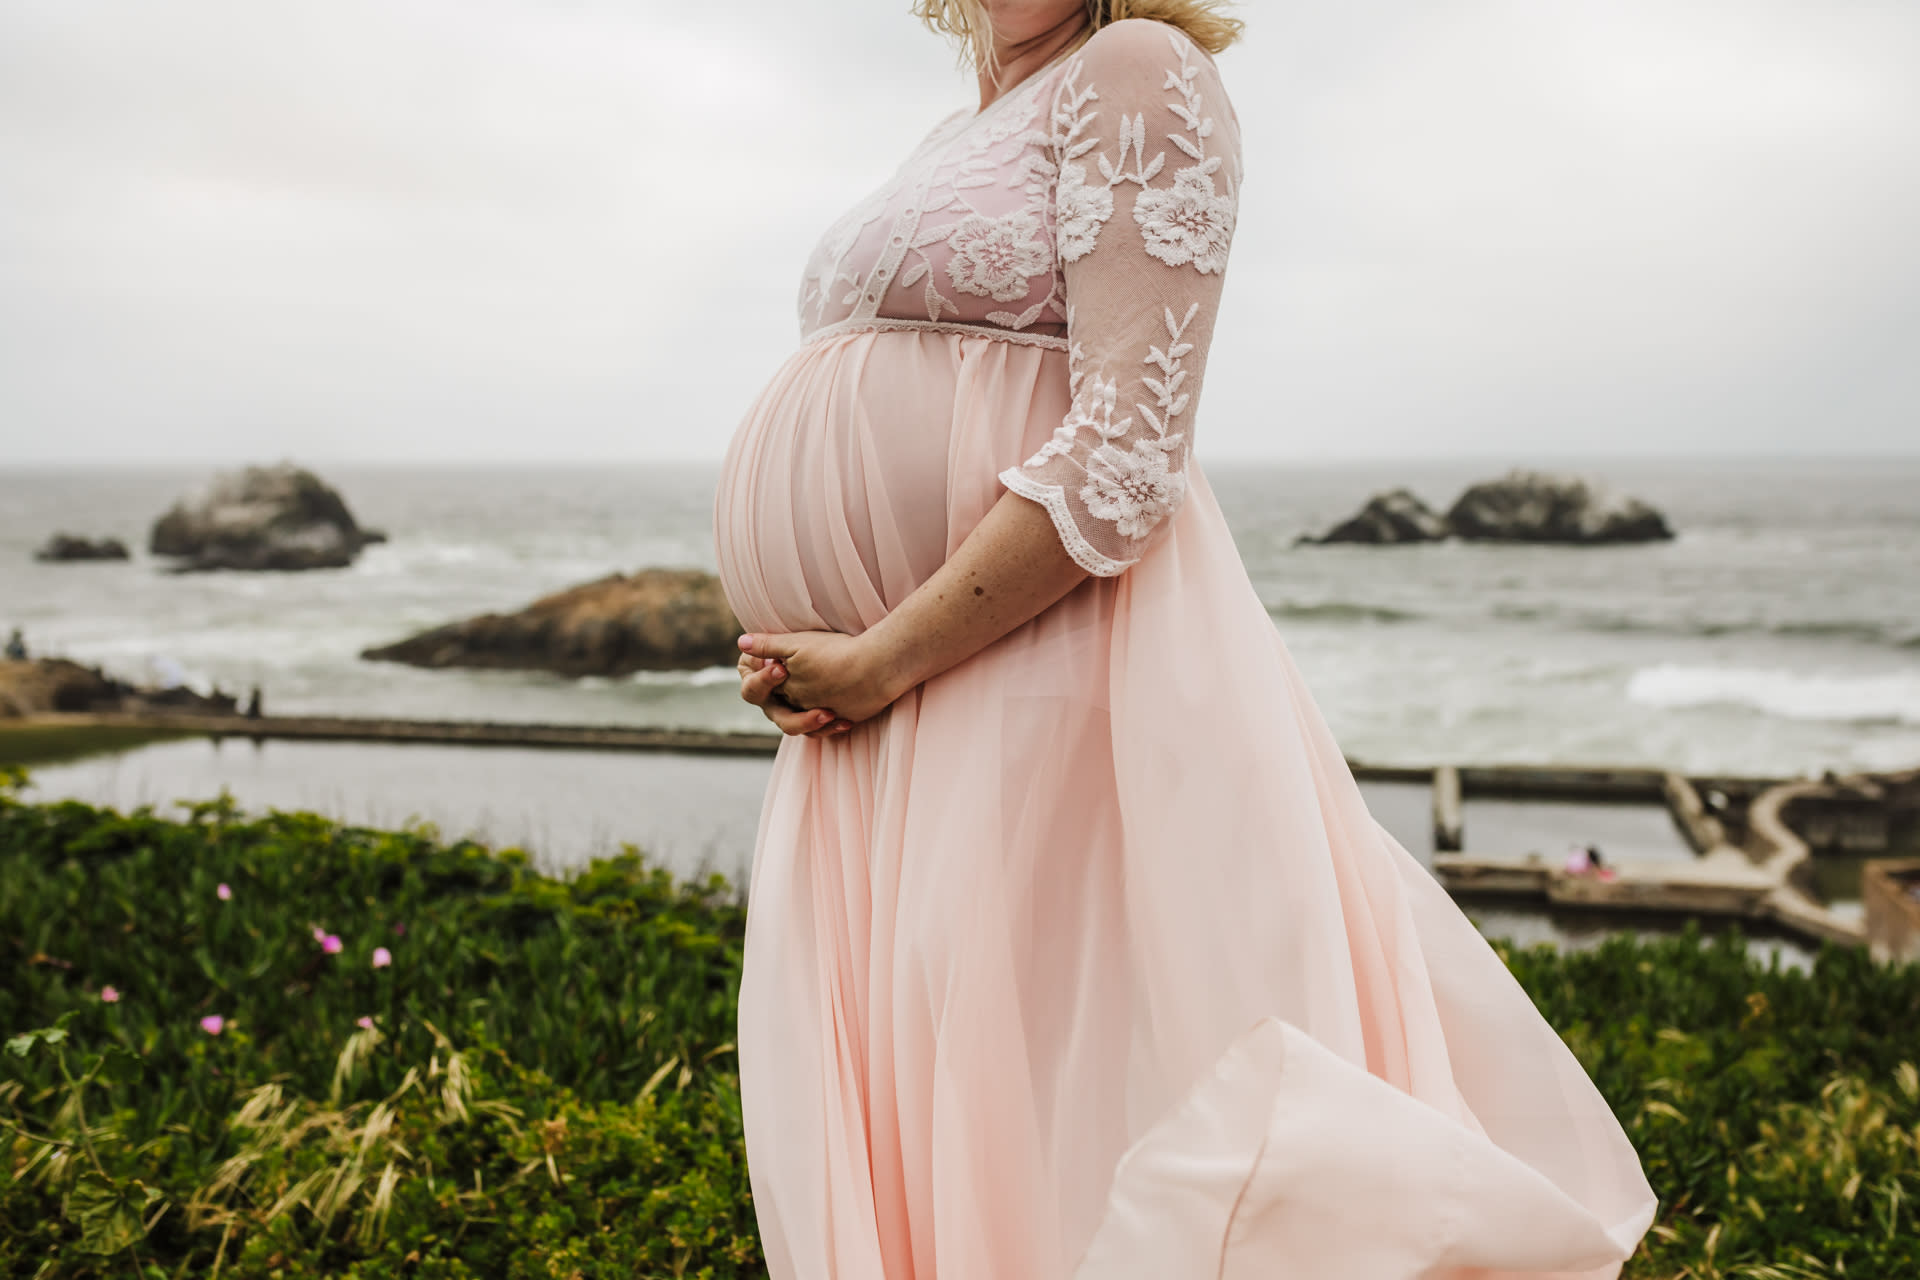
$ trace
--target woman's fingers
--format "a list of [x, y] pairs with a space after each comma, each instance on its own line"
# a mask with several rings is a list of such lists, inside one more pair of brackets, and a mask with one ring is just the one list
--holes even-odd
[[738, 637], [737, 645], [744, 653], [771, 660], [792, 656], [795, 650], [792, 635], [780, 634], [747, 633]]
[[852, 723], [838, 719], [827, 709], [797, 710], [776, 701], [766, 701], [761, 707], [763, 713], [782, 733], [790, 735], [803, 735], [816, 738], [835, 737], [850, 731]]
[[834, 722], [835, 718], [831, 712], [821, 709], [802, 711], [791, 709], [777, 702], [768, 702], [762, 708], [764, 714], [785, 734], [819, 736], [818, 731], [828, 729]]
[[742, 677], [741, 696], [744, 701], [760, 707], [769, 720], [785, 734], [821, 738], [838, 736], [850, 730], [852, 723], [837, 719], [831, 711], [819, 708], [802, 710], [776, 696], [777, 688], [787, 677], [785, 666], [780, 661], [743, 653], [737, 665]]
[[775, 661], [763, 665], [761, 669], [742, 675], [741, 698], [749, 704], [766, 707], [776, 688], [786, 677], [785, 667]]

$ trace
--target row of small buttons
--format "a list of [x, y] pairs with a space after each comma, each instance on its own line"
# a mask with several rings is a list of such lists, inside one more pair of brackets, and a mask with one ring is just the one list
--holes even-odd
[[[910, 226], [918, 212], [917, 205], [907, 205], [896, 220], [896, 227]], [[897, 250], [906, 243], [908, 238], [906, 232], [897, 230], [890, 240], [890, 244]], [[864, 299], [866, 303], [877, 306], [880, 296], [880, 292], [869, 290]], [[889, 277], [899, 263], [891, 252], [888, 257], [893, 260], [887, 264], [886, 273]]]

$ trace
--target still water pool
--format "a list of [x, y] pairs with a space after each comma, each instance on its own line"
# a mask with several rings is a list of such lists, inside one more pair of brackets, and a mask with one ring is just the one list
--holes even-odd
[[[244, 811], [311, 810], [344, 822], [383, 827], [429, 821], [445, 835], [522, 848], [542, 871], [560, 875], [631, 844], [683, 879], [719, 871], [744, 890], [771, 757], [508, 747], [195, 738], [161, 743], [32, 769], [26, 799], [47, 801], [70, 798], [125, 810], [148, 804], [160, 813], [228, 791]], [[1473, 851], [1502, 857], [1537, 850], [1555, 857], [1571, 843], [1598, 844], [1617, 861], [1666, 860], [1690, 855], [1660, 806], [1469, 798], [1464, 814]], [[1464, 904], [1489, 935], [1582, 949], [1624, 929], [1647, 935], [1674, 931], [1671, 919], [1633, 920], [1493, 901]], [[1432, 865], [1431, 793], [1421, 782], [1361, 782], [1370, 812], [1424, 865]], [[1788, 963], [1804, 963], [1808, 953], [1792, 941], [1757, 939], [1751, 945]]]

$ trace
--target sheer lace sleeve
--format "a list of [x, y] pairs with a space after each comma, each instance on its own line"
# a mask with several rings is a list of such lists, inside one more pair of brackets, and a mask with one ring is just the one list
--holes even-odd
[[1100, 30], [1073, 58], [1053, 104], [1051, 158], [1056, 167], [1056, 233], [1066, 292], [1072, 407], [1052, 437], [1031, 459], [999, 476], [1008, 488], [1045, 506], [1075, 562], [1097, 576], [1120, 574], [1156, 541], [1183, 500], [1197, 403], [1228, 256], [1241, 177], [1237, 125], [1213, 63], [1187, 36], [1156, 20], [1126, 20]]

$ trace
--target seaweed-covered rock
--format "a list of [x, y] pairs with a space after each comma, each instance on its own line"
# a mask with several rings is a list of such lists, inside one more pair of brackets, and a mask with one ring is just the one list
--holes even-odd
[[97, 540], [56, 532], [34, 554], [34, 559], [45, 562], [93, 561], [104, 560], [129, 560], [129, 550], [119, 538], [104, 537]]
[[1302, 540], [1323, 543], [1356, 543], [1377, 545], [1432, 541], [1445, 538], [1449, 531], [1445, 520], [1408, 489], [1402, 487], [1374, 495], [1358, 513], [1335, 526], [1322, 536]]
[[1619, 495], [1575, 477], [1515, 469], [1496, 479], [1474, 484], [1463, 492], [1444, 516], [1453, 534], [1466, 539], [1580, 544], [1653, 541], [1675, 536], [1662, 513], [1640, 500]]
[[717, 577], [700, 571], [653, 568], [627, 575], [615, 574], [545, 596], [513, 614], [490, 613], [440, 626], [397, 642], [364, 650], [360, 657], [432, 668], [544, 669], [568, 676], [618, 676], [641, 670], [695, 669], [735, 663], [740, 626], [725, 601]]
[[287, 463], [269, 467], [254, 466], [220, 475], [205, 493], [194, 500], [180, 502], [153, 524], [148, 548], [153, 554], [181, 558], [181, 569], [301, 570], [350, 566], [363, 546], [382, 539], [382, 535], [360, 528], [340, 495], [311, 472]]

